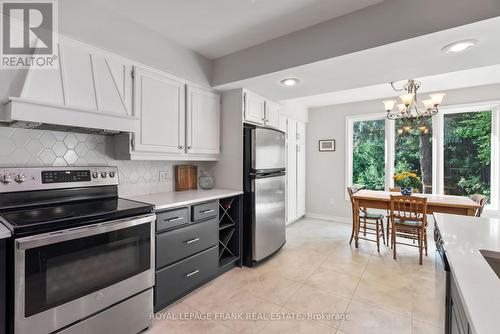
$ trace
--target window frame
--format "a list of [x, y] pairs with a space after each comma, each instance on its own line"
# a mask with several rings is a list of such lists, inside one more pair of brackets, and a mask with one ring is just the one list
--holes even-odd
[[[469, 112], [478, 112], [486, 110], [492, 110], [491, 153], [491, 193], [490, 204], [486, 205], [486, 210], [491, 211], [497, 211], [500, 215], [500, 100], [454, 105], [440, 107], [439, 113], [433, 117], [432, 128], [432, 158], [433, 194], [444, 194], [444, 115], [449, 114]], [[395, 121], [386, 118], [386, 113], [373, 113], [369, 114], [350, 115], [346, 116], [346, 150], [345, 181], [346, 187], [352, 185], [353, 175], [353, 131], [355, 122], [378, 120], [385, 119], [385, 155], [384, 159], [385, 167], [385, 191], [394, 186], [392, 175], [394, 174], [395, 152]], [[350, 201], [346, 190], [345, 195], [345, 200]]]
[[[353, 167], [353, 145], [354, 123], [361, 121], [366, 121], [385, 120], [385, 131], [384, 152], [385, 176], [384, 174], [385, 182], [385, 189], [388, 189], [388, 180], [387, 176], [393, 174], [388, 174], [388, 161], [389, 157], [390, 143], [388, 140], [388, 131], [391, 131], [389, 123], [395, 123], [393, 121], [386, 119], [386, 114], [382, 113], [374, 113], [372, 114], [346, 116], [346, 134], [347, 138], [346, 143], [346, 150], [347, 154], [346, 161], [346, 168], [345, 179], [346, 185], [345, 198], [348, 202], [350, 200], [347, 191], [347, 186], [352, 185], [353, 181], [353, 175], [352, 171]], [[392, 128], [394, 128], [394, 124], [392, 124]], [[392, 145], [394, 148], [394, 143]]]

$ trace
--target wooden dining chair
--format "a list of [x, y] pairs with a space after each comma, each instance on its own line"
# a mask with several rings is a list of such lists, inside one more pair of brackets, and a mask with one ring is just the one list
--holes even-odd
[[[427, 197], [396, 195], [391, 195], [390, 199], [391, 240], [391, 244], [393, 249], [393, 258], [396, 259], [397, 252], [396, 247], [397, 244], [401, 244], [414, 247], [418, 247], [419, 251], [419, 264], [422, 265], [423, 255], [424, 250], [427, 257], [427, 235], [426, 231], [427, 221]], [[417, 245], [408, 243], [398, 242], [397, 237], [418, 241]]]
[[477, 217], [480, 217], [484, 209], [484, 208], [488, 201], [488, 197], [484, 195], [478, 194], [474, 194], [469, 197], [474, 201], [481, 206], [476, 210], [475, 216]]
[[[388, 241], [388, 245], [389, 245], [390, 235], [390, 229], [391, 225], [390, 220], [390, 213], [388, 209], [387, 213], [386, 234], [386, 240]], [[399, 193], [401, 192], [401, 188], [399, 187], [392, 187], [394, 188], [389, 188], [389, 192], [395, 192]], [[419, 189], [417, 188], [416, 188], [412, 190], [415, 193], [419, 193]]]
[[[359, 221], [357, 222], [358, 228], [358, 236], [361, 231], [363, 232], [363, 236], [358, 238], [364, 240], [376, 242], [377, 246], [377, 251], [380, 252], [380, 238], [382, 238], [384, 246], [386, 242], [383, 223], [384, 215], [380, 213], [370, 212], [365, 208], [359, 208]], [[353, 186], [347, 188], [348, 193], [351, 201], [353, 218], [353, 224], [351, 236], [349, 244], [352, 244], [355, 232], [355, 228], [356, 222], [354, 221], [355, 213], [355, 205], [353, 195], [357, 192], [363, 188]], [[367, 238], [367, 234], [375, 235], [375, 240]]]

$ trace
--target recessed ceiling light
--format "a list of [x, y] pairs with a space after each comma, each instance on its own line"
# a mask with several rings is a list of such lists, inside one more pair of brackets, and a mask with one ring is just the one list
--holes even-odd
[[296, 78], [287, 78], [280, 81], [281, 83], [282, 84], [289, 87], [294, 86], [299, 83], [299, 80]]
[[463, 40], [448, 44], [442, 48], [442, 51], [446, 53], [457, 53], [462, 52], [476, 45], [477, 44], [477, 40], [473, 39], [466, 39], [468, 40]]

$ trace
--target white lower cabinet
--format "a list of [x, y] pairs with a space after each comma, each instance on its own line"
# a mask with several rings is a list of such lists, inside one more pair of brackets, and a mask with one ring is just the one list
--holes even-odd
[[290, 223], [305, 215], [305, 123], [292, 119], [288, 119], [287, 122], [287, 178], [287, 223]]

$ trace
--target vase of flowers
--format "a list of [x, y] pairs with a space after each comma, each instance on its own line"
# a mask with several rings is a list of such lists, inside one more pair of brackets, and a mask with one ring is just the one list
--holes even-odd
[[413, 191], [414, 188], [418, 188], [421, 183], [420, 178], [416, 173], [412, 172], [402, 172], [394, 175], [393, 178], [395, 183], [400, 189], [402, 195], [412, 195]]

